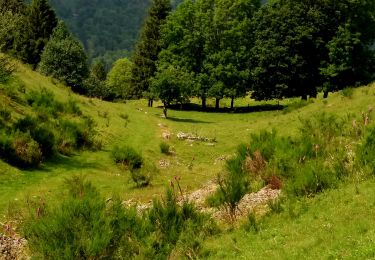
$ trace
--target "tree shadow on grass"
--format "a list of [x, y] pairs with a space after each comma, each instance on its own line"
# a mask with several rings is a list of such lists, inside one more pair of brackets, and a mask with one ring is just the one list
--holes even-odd
[[286, 107], [285, 106], [278, 104], [262, 104], [250, 106], [236, 107], [232, 109], [228, 107], [222, 107], [218, 109], [216, 109], [213, 107], [207, 107], [206, 109], [202, 109], [201, 105], [190, 103], [187, 104], [179, 105], [172, 105], [168, 108], [171, 110], [178, 111], [194, 111], [199, 112], [220, 113], [249, 113], [256, 112], [277, 111], [282, 110]]
[[53, 158], [52, 158], [43, 164], [38, 170], [49, 172], [53, 171], [54, 168], [57, 168], [69, 171], [79, 170], [98, 169], [105, 169], [105, 166], [101, 165], [101, 163], [97, 161], [88, 162], [83, 160], [80, 160], [78, 156], [74, 156], [70, 157], [61, 155], [57, 155]]
[[178, 122], [191, 123], [213, 123], [211, 122], [205, 121], [192, 119], [186, 118], [180, 118], [172, 117], [168, 117], [167, 120]]

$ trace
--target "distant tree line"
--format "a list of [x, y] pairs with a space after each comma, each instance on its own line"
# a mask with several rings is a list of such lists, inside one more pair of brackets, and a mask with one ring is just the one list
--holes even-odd
[[137, 97], [141, 96], [151, 99], [158, 98], [167, 106], [173, 103], [184, 103], [191, 97], [199, 97], [202, 101], [202, 107], [206, 108], [206, 98], [216, 98], [216, 108], [223, 97], [231, 98], [233, 107], [235, 98], [244, 96], [250, 92], [252, 97], [257, 100], [279, 99], [289, 97], [314, 97], [322, 90], [327, 97], [329, 91], [336, 91], [346, 87], [365, 84], [373, 80], [375, 69], [375, 56], [372, 47], [375, 37], [375, 2], [363, 0], [354, 1], [318, 0], [274, 0], [262, 6], [260, 0], [185, 0], [166, 17], [169, 1], [154, 0], [133, 57], [132, 96]]
[[[38, 70], [44, 74], [58, 79], [78, 93], [110, 100], [117, 98], [125, 98], [128, 92], [122, 89], [129, 89], [131, 64], [128, 60], [120, 60], [114, 65], [107, 83], [107, 73], [102, 62], [99, 61], [92, 64], [91, 70], [88, 65], [88, 59], [81, 42], [74, 37], [63, 22], [58, 20], [54, 11], [49, 4], [47, 0], [32, 0], [29, 4], [22, 0], [0, 0], [0, 51], [16, 58], [32, 66], [32, 68]], [[113, 82], [115, 78], [118, 82]], [[122, 73], [125, 75], [118, 75]]]

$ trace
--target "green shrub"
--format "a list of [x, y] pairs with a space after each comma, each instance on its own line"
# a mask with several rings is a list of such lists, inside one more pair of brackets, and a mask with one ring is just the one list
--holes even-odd
[[238, 204], [245, 194], [250, 191], [250, 174], [247, 173], [244, 168], [244, 161], [246, 157], [245, 150], [246, 152], [246, 147], [240, 144], [236, 157], [230, 159], [226, 161], [226, 173], [219, 175], [218, 179], [219, 185], [218, 189], [207, 201], [208, 203], [216, 206], [223, 205], [225, 206], [232, 220], [235, 218]]
[[58, 116], [58, 113], [63, 113], [64, 111], [64, 104], [55, 100], [55, 96], [51, 90], [50, 92], [47, 88], [43, 88], [39, 91], [32, 91], [28, 94], [26, 99], [29, 105], [34, 107], [35, 109], [40, 110], [41, 110], [54, 116]]
[[[200, 241], [204, 239], [208, 235], [215, 233], [217, 229], [216, 225], [205, 216], [197, 211], [193, 204], [185, 200], [179, 206], [178, 202], [176, 192], [173, 188], [167, 189], [166, 195], [163, 200], [154, 200], [153, 205], [148, 215], [148, 219], [150, 223], [151, 235], [152, 240], [151, 245], [147, 248], [146, 257], [148, 259], [167, 259], [174, 248], [178, 245], [180, 253], [187, 258], [189, 254], [197, 256], [201, 245]], [[172, 185], [179, 185], [178, 182]]]
[[357, 151], [357, 155], [356, 159], [358, 164], [363, 167], [367, 167], [374, 175], [375, 173], [375, 127], [371, 127], [367, 129], [367, 132], [361, 144], [358, 146]]
[[72, 100], [74, 99], [69, 99], [68, 102], [64, 103], [64, 112], [70, 114], [76, 115], [78, 116], [82, 115], [82, 112], [77, 102], [78, 101]]
[[41, 151], [44, 157], [49, 157], [55, 154], [55, 135], [51, 129], [47, 126], [43, 125], [40, 119], [29, 116], [25, 117], [20, 119], [15, 122], [14, 128], [22, 132], [26, 133], [26, 132], [30, 133], [31, 137], [39, 144]]
[[20, 133], [22, 132], [8, 133], [2, 132], [0, 135], [0, 157], [12, 165], [22, 168], [34, 167], [39, 165], [42, 161], [42, 154], [39, 146], [37, 142], [32, 139], [29, 133]]
[[310, 100], [299, 100], [292, 103], [287, 106], [287, 107], [283, 109], [283, 112], [284, 114], [289, 113], [302, 108], [314, 102], [313, 99], [308, 99]]
[[158, 171], [156, 167], [152, 164], [147, 163], [142, 165], [141, 168], [131, 168], [131, 176], [132, 180], [136, 183], [137, 187], [144, 187], [149, 185], [150, 184], [153, 177], [157, 172]]
[[170, 154], [170, 145], [164, 142], [161, 142], [159, 146], [160, 148], [161, 153], [166, 154], [166, 155]]
[[132, 170], [133, 169], [140, 169], [143, 163], [143, 159], [141, 155], [131, 147], [127, 146], [121, 146], [123, 147], [115, 146], [112, 151], [112, 156], [115, 163], [124, 165], [125, 166]]
[[55, 117], [62, 113], [66, 113], [80, 116], [82, 113], [76, 101], [69, 99], [68, 102], [64, 103], [57, 101], [53, 92], [43, 87], [40, 91], [32, 91], [28, 94], [26, 99], [29, 105], [34, 107], [38, 112], [42, 113], [46, 113], [55, 116]]
[[59, 120], [58, 124], [57, 129], [60, 133], [57, 139], [57, 146], [59, 152], [66, 155], [70, 155], [73, 151], [77, 149], [88, 148], [93, 148], [95, 145], [95, 138], [94, 123], [92, 119], [86, 118], [85, 120], [78, 122], [66, 120]]
[[125, 210], [121, 204], [121, 200], [113, 198], [110, 203], [106, 203], [97, 190], [91, 183], [85, 181], [79, 177], [74, 177], [66, 181], [70, 193], [55, 205], [47, 205], [39, 203], [30, 206], [30, 215], [23, 225], [23, 232], [28, 242], [29, 248], [34, 255], [43, 259], [113, 259], [121, 257], [128, 258], [139, 252], [137, 241], [137, 236], [141, 231], [142, 223], [135, 210]]
[[310, 195], [315, 194], [324, 190], [328, 188], [335, 187], [338, 183], [338, 178], [335, 171], [334, 173], [331, 168], [326, 165], [324, 161], [320, 160], [313, 160], [315, 161], [308, 162], [304, 164], [300, 167], [296, 169], [295, 173], [292, 179], [290, 179], [287, 186], [287, 190], [290, 194], [298, 196]]
[[347, 87], [345, 88], [341, 91], [341, 95], [344, 97], [351, 99], [353, 97], [354, 91], [355, 89], [351, 87]]

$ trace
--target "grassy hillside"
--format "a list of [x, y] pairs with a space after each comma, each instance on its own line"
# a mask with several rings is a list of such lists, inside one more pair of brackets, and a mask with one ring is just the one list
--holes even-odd
[[[97, 187], [106, 198], [118, 193], [123, 200], [132, 199], [136, 201], [146, 202], [163, 193], [170, 180], [176, 175], [181, 177], [181, 186], [188, 191], [197, 189], [216, 177], [223, 168], [223, 158], [232, 155], [239, 143], [248, 143], [250, 134], [257, 133], [263, 129], [276, 129], [281, 136], [294, 136], [298, 131], [301, 118], [306, 118], [323, 111], [336, 114], [349, 120], [360, 117], [362, 111], [366, 111], [373, 106], [375, 95], [375, 84], [342, 93], [334, 93], [325, 100], [320, 96], [310, 102], [301, 102], [297, 99], [291, 99], [280, 102], [272, 101], [265, 103], [244, 99], [236, 100], [237, 112], [230, 112], [226, 108], [218, 112], [200, 112], [192, 110], [168, 110], [169, 119], [161, 118], [162, 111], [161, 107], [147, 108], [147, 101], [130, 101], [126, 103], [111, 103], [76, 95], [52, 78], [45, 77], [23, 65], [18, 63], [16, 75], [10, 82], [0, 85], [0, 103], [5, 105], [12, 113], [12, 120], [34, 113], [24, 100], [26, 95], [32, 91], [45, 88], [53, 92], [58, 101], [75, 100], [85, 115], [92, 117], [95, 122], [98, 136], [103, 143], [103, 148], [99, 151], [84, 150], [68, 157], [59, 155], [33, 170], [20, 170], [0, 160], [0, 212], [5, 214], [12, 205], [29, 197], [40, 198], [44, 200], [57, 200], [62, 192], [61, 188], [66, 178], [75, 175], [83, 175]], [[222, 233], [206, 242], [206, 256], [213, 258], [296, 258], [305, 257], [318, 258], [343, 257], [366, 258], [375, 256], [371, 246], [374, 234], [373, 206], [375, 195], [372, 189], [374, 180], [358, 181], [358, 185], [349, 182], [336, 189], [324, 192], [313, 198], [304, 198], [290, 205], [282, 205], [283, 211], [260, 220], [258, 232], [246, 231], [242, 228]], [[129, 172], [115, 165], [111, 157], [111, 151], [115, 145], [131, 145], [144, 156], [145, 160], [156, 165], [158, 169], [149, 187], [139, 188], [131, 181]], [[176, 138], [179, 132], [188, 133], [215, 140], [208, 142], [189, 142]], [[175, 152], [171, 155], [165, 155], [160, 152], [159, 144], [166, 141]], [[229, 107], [231, 101], [225, 100], [221, 103], [221, 107]], [[170, 165], [166, 167], [159, 166], [161, 161]], [[170, 135], [171, 139], [165, 140], [162, 135]], [[356, 247], [350, 247], [351, 243], [356, 243]], [[209, 104], [214, 107], [214, 99]]]
[[[77, 174], [83, 174], [101, 189], [108, 196], [113, 192], [118, 193], [125, 199], [132, 198], [144, 201], [151, 199], [153, 195], [161, 193], [168, 181], [175, 175], [182, 176], [182, 185], [189, 190], [199, 187], [216, 176], [222, 168], [222, 164], [218, 157], [234, 154], [237, 144], [249, 141], [249, 135], [263, 129], [270, 129], [274, 128], [282, 135], [286, 136], [295, 134], [299, 126], [299, 118], [307, 117], [321, 111], [332, 112], [342, 116], [349, 115], [360, 115], [361, 111], [366, 111], [373, 103], [375, 86], [356, 89], [353, 98], [345, 98], [339, 93], [333, 94], [326, 100], [319, 98], [301, 108], [298, 100], [285, 100], [279, 104], [285, 106], [284, 110], [266, 111], [239, 113], [221, 112], [223, 113], [169, 110], [169, 119], [161, 118], [162, 110], [158, 108], [146, 108], [146, 101], [132, 101], [125, 104], [104, 102], [96, 99], [90, 99], [73, 94], [69, 89], [52, 79], [45, 77], [20, 64], [13, 82], [8, 83], [8, 87], [13, 88], [21, 83], [25, 86], [26, 92], [43, 88], [47, 88], [53, 92], [59, 100], [67, 100], [72, 98], [78, 101], [83, 113], [92, 117], [97, 124], [99, 135], [104, 144], [104, 148], [97, 152], [85, 151], [70, 157], [60, 157], [51, 162], [44, 163], [40, 168], [28, 171], [23, 171], [0, 162], [0, 185], [2, 189], [2, 200], [0, 200], [0, 210], [4, 210], [9, 201], [20, 199], [27, 195], [54, 194], [65, 177]], [[160, 168], [160, 172], [156, 174], [151, 187], [137, 190], [129, 179], [129, 174], [115, 165], [112, 161], [110, 150], [117, 144], [127, 144], [139, 150], [147, 160], [159, 165], [159, 160], [167, 160], [171, 164], [167, 169]], [[15, 100], [10, 99], [6, 93], [1, 90], [0, 97], [1, 102], [8, 105], [13, 111], [13, 118], [30, 112], [27, 106], [20, 104]], [[266, 105], [246, 99], [236, 100], [236, 105], [250, 110], [277, 109], [277, 102], [271, 102]], [[178, 140], [175, 135], [180, 132], [189, 133], [216, 139], [216, 143], [190, 142]], [[159, 144], [163, 141], [167, 141], [175, 151], [175, 155], [169, 156], [161, 154]], [[171, 133], [171, 140], [162, 140], [163, 131]], [[123, 118], [124, 114], [129, 117], [129, 124]], [[222, 106], [229, 105], [229, 101], [223, 101]], [[24, 95], [14, 90], [19, 97]]]

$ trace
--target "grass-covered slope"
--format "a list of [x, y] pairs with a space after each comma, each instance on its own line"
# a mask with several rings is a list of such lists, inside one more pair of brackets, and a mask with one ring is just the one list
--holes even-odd
[[375, 251], [373, 244], [375, 237], [375, 219], [371, 216], [375, 214], [374, 200], [375, 202], [374, 179], [357, 185], [343, 185], [336, 189], [327, 191], [312, 198], [299, 201], [292, 206], [284, 205], [284, 211], [278, 214], [272, 214], [261, 221], [257, 224], [258, 232], [247, 231], [243, 228], [223, 234], [207, 241], [205, 246], [210, 249], [206, 252], [207, 258], [216, 259], [374, 259]]
[[[223, 164], [221, 158], [233, 154], [238, 144], [249, 140], [249, 135], [263, 129], [275, 128], [282, 136], [295, 135], [300, 124], [298, 118], [305, 118], [322, 111], [330, 112], [343, 116], [360, 116], [361, 111], [367, 111], [372, 104], [375, 97], [375, 85], [356, 89], [352, 97], [345, 97], [339, 93], [333, 94], [326, 101], [319, 97], [311, 103], [303, 104], [296, 100], [285, 100], [279, 104], [285, 106], [283, 110], [277, 110], [277, 102], [260, 103], [244, 99], [236, 100], [236, 106], [252, 112], [242, 113], [218, 112], [205, 112], [170, 110], [168, 120], [161, 117], [162, 112], [161, 108], [147, 108], [145, 101], [131, 101], [127, 103], [110, 103], [75, 95], [67, 88], [53, 79], [45, 77], [19, 63], [15, 78], [5, 85], [1, 85], [0, 102], [12, 111], [12, 119], [34, 112], [21, 99], [31, 91], [45, 88], [53, 92], [58, 101], [76, 100], [84, 115], [92, 117], [95, 122], [99, 137], [104, 147], [99, 151], [86, 151], [78, 152], [73, 156], [59, 156], [44, 163], [38, 168], [31, 170], [21, 170], [0, 161], [0, 186], [1, 192], [0, 211], [4, 211], [9, 202], [22, 199], [26, 196], [40, 196], [50, 198], [58, 196], [59, 188], [65, 178], [76, 174], [85, 176], [97, 186], [105, 196], [109, 196], [113, 193], [118, 193], [124, 199], [149, 200], [156, 194], [162, 193], [167, 182], [176, 175], [181, 176], [181, 185], [185, 188], [191, 190], [205, 184], [205, 182], [214, 178], [222, 169]], [[156, 173], [150, 187], [138, 189], [130, 179], [129, 173], [114, 164], [110, 153], [114, 146], [124, 144], [131, 146], [140, 152], [147, 161], [156, 165], [160, 171]], [[190, 142], [178, 140], [176, 136], [179, 132], [191, 133], [197, 136], [212, 138], [217, 142]], [[175, 155], [161, 154], [159, 145], [163, 141], [170, 143]], [[167, 141], [162, 138], [163, 133], [170, 133], [171, 138]], [[168, 167], [163, 168], [159, 165], [161, 160], [167, 161]], [[220, 105], [228, 106], [230, 101], [224, 100]]]

